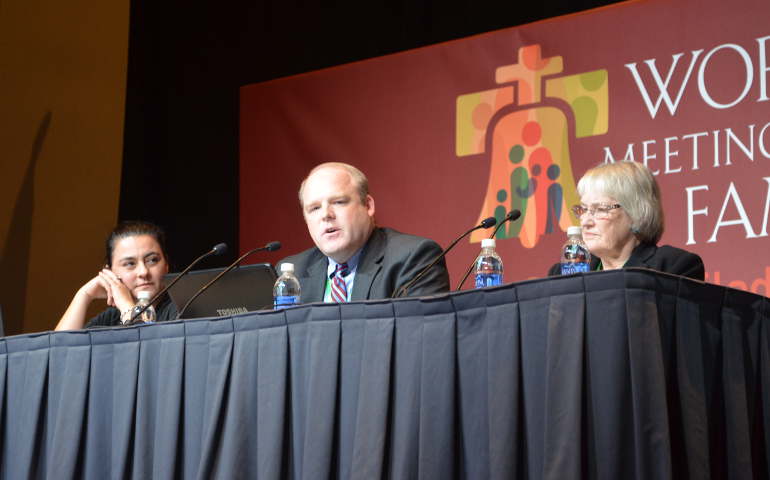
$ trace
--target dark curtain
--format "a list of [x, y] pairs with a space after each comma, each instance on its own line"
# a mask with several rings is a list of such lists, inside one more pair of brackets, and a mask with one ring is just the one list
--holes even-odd
[[490, 289], [415, 299], [301, 306], [290, 310], [125, 328], [36, 334], [0, 340], [0, 385], [2, 404], [2, 478], [304, 478], [378, 478], [679, 479], [767, 479], [770, 459], [770, 324], [767, 297], [642, 270], [627, 270], [536, 280]]

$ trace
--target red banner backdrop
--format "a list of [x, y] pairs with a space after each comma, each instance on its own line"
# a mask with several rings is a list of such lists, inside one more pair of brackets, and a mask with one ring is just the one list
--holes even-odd
[[[567, 208], [578, 201], [575, 186], [582, 173], [601, 162], [631, 160], [645, 163], [655, 172], [663, 192], [667, 227], [662, 242], [691, 250], [704, 257], [708, 281], [769, 295], [768, 221], [770, 206], [770, 23], [770, 4], [765, 0], [648, 0], [642, 0], [480, 35], [457, 41], [241, 88], [240, 243], [243, 251], [276, 238], [284, 242], [283, 254], [295, 253], [312, 245], [298, 205], [297, 190], [304, 175], [319, 162], [340, 161], [358, 165], [370, 179], [379, 224], [435, 239], [443, 246], [483, 218], [519, 208], [524, 216], [502, 233], [497, 246], [504, 261], [506, 282], [542, 276], [557, 258], [568, 225], [578, 223]], [[477, 253], [483, 232], [460, 244], [448, 259], [453, 285]]]

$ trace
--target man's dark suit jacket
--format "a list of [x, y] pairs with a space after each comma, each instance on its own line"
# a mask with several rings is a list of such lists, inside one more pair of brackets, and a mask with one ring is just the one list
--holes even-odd
[[[396, 290], [416, 276], [418, 272], [440, 254], [442, 250], [436, 242], [423, 238], [398, 232], [389, 228], [375, 228], [364, 247], [356, 270], [351, 300], [385, 299], [391, 297]], [[318, 248], [314, 247], [299, 254], [285, 258], [276, 267], [279, 272], [281, 263], [293, 263], [301, 286], [301, 303], [323, 302], [327, 273], [328, 259]], [[443, 259], [409, 290], [408, 296], [420, 296], [449, 291], [449, 275]]]
[[[651, 244], [642, 243], [635, 247], [629, 259], [622, 267], [641, 267], [684, 276], [703, 281], [705, 277], [705, 269], [702, 259], [697, 255], [669, 245], [658, 246]], [[560, 264], [556, 263], [549, 269], [548, 276], [561, 276]], [[600, 261], [598, 257], [592, 256], [590, 271], [596, 270]]]

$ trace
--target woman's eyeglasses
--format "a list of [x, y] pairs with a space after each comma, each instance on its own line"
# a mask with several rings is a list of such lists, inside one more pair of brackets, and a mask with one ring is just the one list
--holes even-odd
[[574, 214], [579, 218], [583, 216], [583, 214], [588, 213], [595, 219], [606, 219], [610, 217], [611, 210], [623, 207], [619, 204], [594, 204], [589, 206], [579, 205], [574, 205], [571, 209]]

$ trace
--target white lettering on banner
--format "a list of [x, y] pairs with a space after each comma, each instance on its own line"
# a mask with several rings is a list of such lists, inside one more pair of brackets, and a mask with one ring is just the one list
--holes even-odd
[[716, 130], [712, 132], [713, 136], [713, 154], [714, 162], [713, 167], [719, 167], [719, 135], [720, 131]]
[[[756, 174], [766, 174], [770, 155], [770, 122], [757, 117], [758, 106], [748, 108], [747, 102], [764, 102], [770, 100], [768, 89], [770, 72], [770, 34], [748, 41], [728, 42], [671, 54], [669, 58], [650, 58], [624, 64], [650, 118], [655, 119], [658, 115], [675, 117], [700, 97], [701, 107], [721, 111], [745, 104], [741, 109], [749, 113], [744, 125], [719, 125], [693, 124], [699, 131], [672, 135], [668, 131], [656, 138], [623, 138], [624, 144], [602, 146], [604, 162], [637, 161], [647, 166], [654, 175], [684, 174], [710, 168], [728, 169], [718, 175], [718, 183], [700, 180], [698, 185], [685, 187], [686, 209], [686, 246], [701, 243], [718, 243], [720, 232], [724, 241], [738, 237], [746, 240], [767, 237], [770, 220], [770, 177]], [[752, 175], [748, 166], [762, 169]], [[765, 194], [764, 203], [760, 200], [763, 190]], [[733, 115], [725, 123], [735, 121]]]
[[[730, 182], [722, 206], [718, 219], [713, 229], [711, 236], [706, 242], [711, 243], [717, 242], [719, 230], [724, 227], [737, 225], [743, 227], [746, 239], [768, 237], [767, 225], [770, 214], [770, 177], [762, 177], [767, 185], [765, 201], [762, 216], [762, 226], [759, 233], [755, 232], [748, 214], [739, 195], [734, 182]], [[710, 207], [696, 208], [695, 193], [699, 191], [709, 191], [709, 185], [698, 185], [685, 188], [687, 200], [687, 245], [696, 244], [695, 217], [700, 216], [708, 217]], [[725, 219], [725, 214], [729, 205], [733, 205], [738, 218]]]
[[[768, 185], [764, 209], [763, 217], [763, 221], [762, 228], [758, 236], [763, 237], [768, 235], [767, 229], [768, 221], [768, 217], [770, 214], [770, 177], [764, 177], [763, 180], [765, 180]], [[767, 294], [770, 295], [770, 290]]]
[[[753, 82], [753, 65], [748, 52], [740, 46], [735, 44], [725, 44], [717, 47], [708, 52], [701, 62], [698, 74], [698, 88], [702, 99], [711, 107], [717, 109], [725, 109], [734, 106], [744, 99], [748, 93]], [[705, 70], [713, 54], [725, 48], [729, 48], [735, 50], [740, 56], [745, 64], [746, 72], [746, 76], [743, 90], [740, 96], [730, 103], [726, 104], [716, 103], [708, 92], [705, 83]]]
[[[650, 90], [643, 80], [635, 61], [624, 65], [630, 72], [633, 80], [640, 93], [651, 119], [655, 117], [664, 103], [670, 115], [675, 116], [695, 66], [698, 65], [697, 78], [698, 92], [702, 100], [710, 107], [716, 109], [727, 109], [739, 104], [747, 97], [753, 85], [754, 75], [754, 63], [750, 54], [743, 46], [733, 43], [725, 43], [714, 47], [698, 62], [703, 49], [692, 50], [684, 76], [678, 75], [682, 82], [677, 85], [672, 82], [684, 52], [673, 54], [671, 64], [663, 79], [657, 67], [655, 57], [643, 61], [651, 75], [654, 84]], [[726, 103], [716, 102], [709, 91], [705, 72], [712, 57], [722, 50], [736, 52], [746, 68], [744, 75], [733, 75], [737, 79], [742, 77], [743, 89], [735, 99]], [[767, 86], [768, 73], [767, 42], [770, 36], [755, 38], [758, 45], [757, 54], [757, 62], [759, 81], [759, 94], [756, 102], [768, 101]]]
[[683, 135], [681, 139], [692, 139], [692, 170], [699, 170], [698, 155], [698, 140], [700, 137], [707, 136], [709, 132], [698, 132], [696, 133]]
[[[723, 203], [721, 211], [713, 232], [707, 243], [712, 243], [716, 242], [718, 232], [721, 227], [733, 225], [742, 225], [746, 233], [746, 239], [757, 237], [752, 228], [748, 217], [738, 194], [732, 181], [729, 186], [727, 194]], [[740, 218], [729, 220], [723, 220], [726, 209], [731, 199], [736, 208]]]
[[758, 141], [758, 145], [760, 150], [762, 154], [765, 158], [770, 158], [770, 152], [766, 149], [764, 139], [765, 132], [768, 128], [770, 126], [770, 122], [764, 126], [760, 132]]
[[664, 154], [665, 162], [665, 174], [676, 173], [681, 172], [682, 168], [681, 166], [676, 169], [672, 169], [670, 163], [670, 159], [674, 156], [678, 156], [679, 152], [677, 151], [671, 150], [671, 142], [677, 140], [677, 137], [667, 137], [664, 139], [665, 149], [665, 156]]
[[[755, 162], [755, 146], [764, 158], [770, 158], [770, 149], [767, 143], [770, 139], [766, 133], [770, 127], [770, 123], [766, 123], [755, 136], [756, 124], [746, 125], [744, 132], [728, 127], [722, 130], [714, 130], [710, 132], [699, 132], [676, 136], [665, 137], [662, 142], [663, 148], [664, 174], [682, 173], [684, 169], [681, 165], [672, 166], [672, 157], [685, 157], [689, 154], [692, 160], [691, 165], [691, 170], [699, 170], [703, 144], [699, 141], [703, 137], [711, 137], [712, 141], [711, 150], [713, 161], [712, 166], [716, 168], [733, 165], [736, 150], [743, 153], [737, 157]], [[604, 153], [604, 163], [614, 163], [618, 161], [636, 161], [637, 156], [636, 149], [641, 147], [640, 156], [640, 161], [650, 168], [654, 175], [658, 175], [661, 171], [656, 169], [653, 160], [657, 159], [655, 148], [658, 142], [654, 138], [636, 143], [629, 143], [625, 149], [625, 156], [621, 159], [616, 159], [610, 146], [603, 147]], [[691, 148], [683, 150], [679, 150], [687, 145]], [[680, 140], [684, 141], [682, 145], [677, 145]], [[708, 143], [705, 149], [708, 153]]]
[[657, 157], [655, 153], [650, 154], [649, 152], [648, 145], [655, 145], [656, 141], [654, 140], [648, 140], [642, 142], [642, 149], [643, 153], [642, 158], [644, 165], [651, 170], [653, 175], [658, 175], [660, 170], [655, 170], [653, 171], [648, 162], [649, 160], [653, 160]]
[[665, 103], [671, 115], [674, 116], [698, 57], [704, 51], [701, 49], [690, 52], [692, 56], [687, 71], [674, 101], [672, 101], [668, 91], [670, 82], [679, 60], [684, 53], [680, 53], [672, 55], [672, 64], [668, 72], [665, 82], [662, 80], [655, 64], [656, 59], [650, 59], [643, 61], [647, 65], [656, 83], [659, 94], [654, 105], [646, 88], [636, 68], [636, 63], [630, 63], [625, 65], [631, 72], [635, 82], [641, 93], [646, 106], [652, 118], [656, 118], [655, 117], [662, 101]]
[[770, 67], [766, 66], [768, 65], [766, 50], [766, 43], [770, 36], [767, 36], [756, 39], [759, 45], [759, 73], [760, 93], [758, 101], [768, 101], [767, 90], [767, 73], [770, 72]]
[[[625, 161], [630, 162], [634, 161], [634, 144], [630, 142], [627, 146], [626, 152], [624, 158], [620, 161]], [[612, 154], [610, 147], [604, 147], [605, 156], [604, 163], [615, 163], [615, 160]]]
[[708, 191], [708, 185], [698, 185], [700, 186], [686, 187], [687, 197], [687, 209], [688, 239], [685, 245], [691, 245], [696, 243], [694, 237], [694, 224], [693, 217], [696, 215], [708, 215], [708, 207], [696, 210], [694, 209], [693, 205], [694, 201], [693, 197], [694, 192], [704, 190]]
[[726, 152], [726, 165], [731, 165], [730, 156], [731, 151], [730, 146], [731, 143], [736, 144], [744, 153], [749, 160], [754, 161], [754, 130], [755, 124], [748, 125], [749, 131], [749, 136], [748, 147], [736, 136], [730, 128], [726, 128], [725, 132], [727, 136], [726, 141], [727, 145]]

